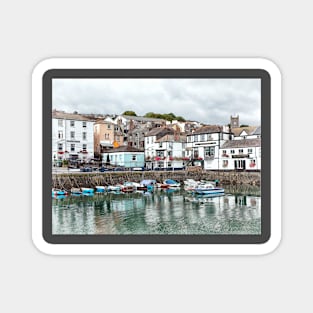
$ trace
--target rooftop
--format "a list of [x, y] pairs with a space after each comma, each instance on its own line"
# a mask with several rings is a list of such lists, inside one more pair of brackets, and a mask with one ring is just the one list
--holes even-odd
[[222, 132], [223, 128], [222, 126], [214, 125], [208, 125], [200, 127], [193, 132], [188, 135], [192, 135], [197, 134], [202, 134], [217, 133]]
[[181, 135], [170, 134], [166, 135], [162, 137], [155, 141], [158, 142], [186, 142], [186, 137], [185, 135]]
[[129, 146], [120, 146], [120, 147], [112, 149], [107, 151], [107, 153], [111, 153], [124, 152], [142, 152], [143, 154], [144, 150], [142, 150]]
[[257, 138], [259, 139], [251, 139], [233, 140], [227, 141], [222, 145], [221, 149], [233, 148], [237, 148], [254, 147], [261, 147], [261, 139]]
[[78, 121], [85, 121], [94, 122], [95, 120], [91, 118], [89, 118], [80, 114], [74, 113], [67, 113], [63, 111], [52, 110], [52, 118], [59, 119], [73, 120]]

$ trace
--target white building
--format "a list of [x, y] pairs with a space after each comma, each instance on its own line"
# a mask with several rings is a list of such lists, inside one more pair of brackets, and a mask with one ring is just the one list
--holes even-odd
[[154, 144], [154, 153], [155, 157], [151, 161], [151, 168], [165, 168], [163, 169], [172, 168], [184, 168], [186, 161], [185, 153], [186, 143], [186, 136], [175, 134], [174, 135], [168, 134], [156, 140]]
[[94, 121], [88, 118], [78, 114], [72, 114], [54, 110], [52, 113], [52, 160], [54, 161], [72, 158], [83, 160], [87, 160], [94, 157], [94, 144], [93, 129]]
[[226, 141], [231, 139], [232, 135], [228, 131], [228, 126], [206, 125], [208, 126], [203, 126], [195, 130], [194, 132], [187, 135], [187, 140], [186, 155], [191, 161], [195, 165], [202, 165], [205, 170], [218, 170], [220, 165], [219, 158], [219, 152], [220, 148]]
[[261, 170], [261, 138], [253, 139], [231, 140], [226, 142], [221, 146], [219, 159], [220, 161], [220, 169], [227, 170]]

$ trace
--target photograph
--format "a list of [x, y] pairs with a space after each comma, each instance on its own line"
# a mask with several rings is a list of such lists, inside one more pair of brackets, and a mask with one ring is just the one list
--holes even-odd
[[261, 169], [262, 165], [261, 150], [261, 78], [137, 78], [78, 78], [52, 78], [52, 143], [51, 156], [52, 178], [51, 182], [52, 196], [52, 235], [262, 235], [261, 186]]

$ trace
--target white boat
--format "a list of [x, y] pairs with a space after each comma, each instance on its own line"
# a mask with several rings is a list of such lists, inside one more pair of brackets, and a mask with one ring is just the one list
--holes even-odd
[[121, 186], [119, 185], [112, 185], [108, 186], [107, 190], [110, 191], [120, 191], [121, 190]]
[[92, 188], [82, 187], [81, 190], [83, 194], [93, 194], [94, 193], [94, 189]]
[[224, 194], [224, 189], [219, 187], [215, 187], [212, 183], [208, 183], [206, 184], [200, 184], [194, 189], [194, 193], [202, 195], [205, 195]]
[[174, 180], [170, 179], [167, 179], [163, 181], [163, 184], [167, 185], [169, 189], [170, 188], [178, 188], [180, 187], [180, 183]]
[[106, 189], [106, 186], [96, 186], [95, 189], [96, 187], [96, 192], [100, 193], [104, 193]]

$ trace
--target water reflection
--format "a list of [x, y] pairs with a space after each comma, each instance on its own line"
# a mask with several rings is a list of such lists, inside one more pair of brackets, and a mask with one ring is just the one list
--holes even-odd
[[52, 208], [53, 228], [53, 234], [261, 234], [261, 198], [256, 195], [233, 194], [227, 193], [222, 196], [194, 196], [183, 191], [179, 190], [170, 192], [163, 191], [152, 193], [114, 194], [96, 195], [92, 197], [65, 197], [54, 199]]

